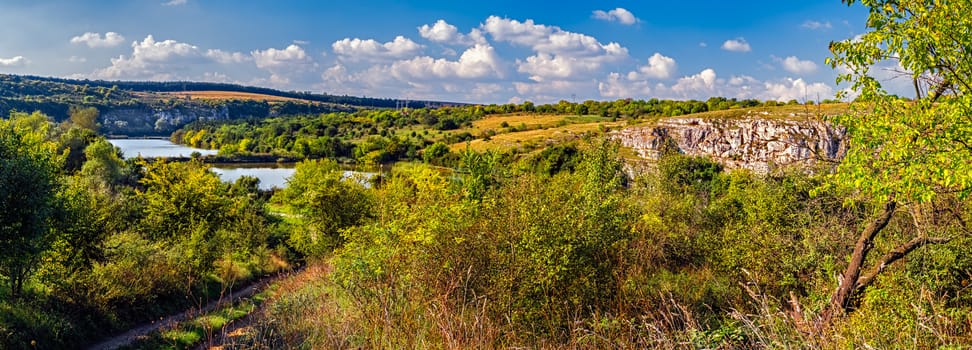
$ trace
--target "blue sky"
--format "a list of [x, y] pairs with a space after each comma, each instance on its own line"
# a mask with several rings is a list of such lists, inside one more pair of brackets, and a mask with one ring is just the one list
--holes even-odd
[[831, 98], [836, 89], [833, 70], [824, 64], [829, 41], [849, 39], [863, 32], [866, 11], [858, 5], [848, 7], [839, 1], [609, 1], [587, 2], [557, 1], [341, 1], [116, 0], [94, 1], [62, 0], [4, 0], [0, 10], [0, 73], [115, 80], [185, 80], [227, 82], [294, 90], [377, 97], [427, 99], [482, 103], [634, 98], [705, 99], [712, 96], [785, 100]]

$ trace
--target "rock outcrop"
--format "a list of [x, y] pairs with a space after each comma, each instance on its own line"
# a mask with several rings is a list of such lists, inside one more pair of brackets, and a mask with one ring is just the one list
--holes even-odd
[[197, 120], [225, 120], [231, 117], [228, 108], [224, 106], [202, 107], [189, 106], [176, 108], [131, 108], [110, 110], [102, 113], [101, 120], [104, 132], [111, 134], [159, 134], [166, 135], [184, 125]]
[[820, 160], [838, 160], [844, 156], [846, 130], [818, 120], [778, 117], [757, 114], [738, 118], [708, 119], [681, 117], [665, 118], [653, 125], [632, 127], [616, 131], [613, 136], [624, 146], [634, 149], [642, 158], [657, 159], [664, 148], [675, 146], [680, 153], [695, 156], [707, 156], [731, 169], [749, 169], [759, 173], [767, 173], [778, 168], [788, 166], [798, 166], [809, 169]]

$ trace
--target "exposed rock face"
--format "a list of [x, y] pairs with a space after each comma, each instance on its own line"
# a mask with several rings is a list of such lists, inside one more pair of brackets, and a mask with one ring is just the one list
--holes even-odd
[[820, 121], [746, 116], [736, 119], [708, 119], [677, 117], [663, 119], [654, 125], [628, 128], [615, 132], [613, 136], [625, 146], [633, 148], [642, 158], [657, 159], [666, 144], [676, 146], [681, 153], [694, 156], [707, 156], [729, 168], [744, 168], [760, 173], [767, 173], [779, 167], [794, 165], [809, 168], [821, 159], [837, 160], [843, 157], [845, 150], [845, 130]]
[[103, 130], [110, 134], [168, 134], [182, 126], [196, 120], [221, 120], [230, 119], [230, 114], [227, 106], [218, 106], [214, 107], [185, 107], [162, 109], [164, 108], [139, 108], [110, 110], [102, 114]]

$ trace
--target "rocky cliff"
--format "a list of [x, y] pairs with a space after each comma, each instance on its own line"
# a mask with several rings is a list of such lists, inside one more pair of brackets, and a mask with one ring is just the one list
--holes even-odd
[[657, 159], [662, 149], [668, 145], [676, 147], [680, 153], [695, 156], [707, 156], [729, 168], [744, 168], [760, 173], [766, 173], [778, 168], [791, 165], [809, 168], [822, 159], [836, 160], [842, 158], [845, 150], [845, 130], [821, 121], [796, 115], [782, 116], [772, 116], [767, 113], [749, 113], [740, 117], [718, 119], [687, 117], [664, 118], [652, 125], [631, 127], [614, 132], [614, 136], [623, 146], [633, 148], [642, 158]]
[[182, 126], [196, 120], [225, 120], [231, 118], [228, 108], [224, 106], [203, 107], [195, 106], [188, 106], [175, 108], [153, 108], [149, 107], [137, 108], [121, 108], [107, 111], [102, 113], [101, 120], [103, 131], [109, 134], [133, 134], [137, 135], [150, 134], [167, 135]]

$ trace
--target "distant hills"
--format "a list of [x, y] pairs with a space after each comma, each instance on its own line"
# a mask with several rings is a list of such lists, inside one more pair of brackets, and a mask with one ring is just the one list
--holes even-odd
[[179, 81], [165, 82], [84, 80], [0, 74], [0, 115], [5, 116], [12, 110], [29, 112], [40, 111], [58, 120], [67, 119], [70, 106], [95, 107], [99, 109], [104, 132], [111, 134], [142, 135], [164, 135], [185, 124], [200, 119], [220, 119], [263, 118], [283, 115], [323, 113], [375, 108], [392, 108], [401, 107], [418, 108], [462, 104], [437, 101], [402, 101], [391, 99], [317, 94], [309, 92], [283, 91], [268, 88], [219, 83]]

